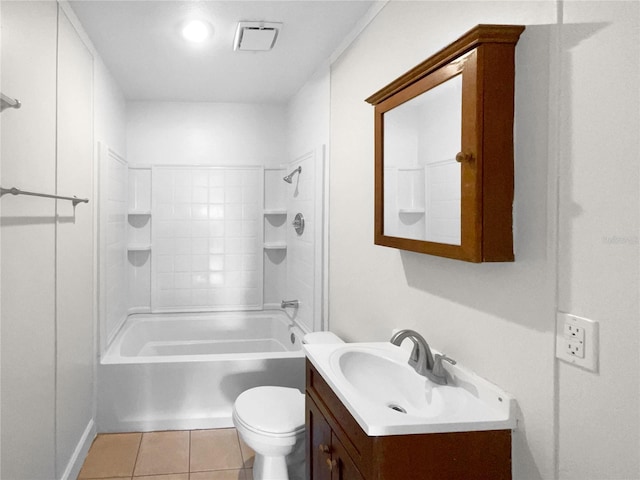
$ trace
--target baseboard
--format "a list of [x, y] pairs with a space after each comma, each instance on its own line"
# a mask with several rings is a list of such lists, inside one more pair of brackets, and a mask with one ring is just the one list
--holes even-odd
[[81, 437], [60, 479], [61, 480], [73, 480], [77, 479], [85, 459], [96, 435], [96, 427], [93, 419], [91, 419]]
[[110, 423], [109, 427], [105, 428], [101, 427], [100, 433], [148, 432], [157, 431], [182, 430], [196, 430], [226, 428], [230, 428], [234, 426], [231, 416], [223, 416], [219, 417], [194, 418], [184, 419], [161, 419], [133, 420]]

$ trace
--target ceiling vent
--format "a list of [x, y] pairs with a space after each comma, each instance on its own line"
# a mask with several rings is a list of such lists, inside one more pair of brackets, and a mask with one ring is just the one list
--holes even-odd
[[239, 22], [235, 35], [234, 50], [247, 51], [268, 51], [272, 49], [275, 44], [279, 32], [282, 27], [282, 23], [254, 22]]

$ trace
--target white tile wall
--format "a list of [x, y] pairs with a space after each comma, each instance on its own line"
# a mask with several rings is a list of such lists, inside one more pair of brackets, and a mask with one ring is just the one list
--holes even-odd
[[152, 269], [151, 282], [152, 310], [157, 311], [202, 311], [256, 309], [262, 308], [263, 292], [262, 276], [263, 272], [262, 247], [263, 232], [262, 213], [263, 167], [173, 167], [155, 166], [152, 170], [152, 212], [154, 224], [152, 231]]
[[[299, 300], [299, 306], [294, 319], [304, 328], [310, 331], [318, 329], [321, 318], [321, 288], [322, 282], [321, 253], [322, 237], [319, 233], [322, 227], [322, 201], [316, 202], [316, 198], [320, 199], [323, 160], [319, 152], [313, 151], [288, 165], [288, 172], [302, 165], [302, 173], [294, 175], [292, 184], [286, 184], [287, 220], [286, 236], [287, 240], [287, 286], [286, 290], [287, 300], [294, 299]], [[291, 223], [297, 213], [302, 213], [305, 220], [305, 228], [302, 235], [297, 234]]]
[[101, 290], [101, 296], [104, 300], [101, 304], [100, 310], [101, 316], [101, 335], [100, 342], [102, 352], [122, 323], [126, 319], [128, 307], [127, 302], [127, 260], [126, 255], [127, 233], [127, 196], [128, 170], [126, 161], [102, 144], [100, 150], [100, 191], [101, 227], [100, 240], [104, 245], [101, 254], [107, 260], [101, 262], [101, 280], [104, 284]]

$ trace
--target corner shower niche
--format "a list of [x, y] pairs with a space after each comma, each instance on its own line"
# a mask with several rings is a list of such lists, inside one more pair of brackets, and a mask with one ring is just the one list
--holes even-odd
[[286, 171], [281, 168], [264, 168], [264, 220], [264, 304], [266, 308], [279, 308], [280, 302], [284, 297], [286, 286], [286, 266], [287, 248], [286, 237], [287, 217], [285, 189], [282, 178]]
[[285, 190], [282, 179], [285, 172], [283, 168], [244, 167], [199, 167], [129, 166], [126, 229], [128, 313], [278, 308], [285, 292], [287, 280], [287, 248], [286, 239], [287, 217]]
[[151, 264], [151, 167], [129, 167], [129, 178], [127, 224], [127, 254], [129, 266], [128, 271], [129, 313], [135, 313], [151, 312], [150, 296]]

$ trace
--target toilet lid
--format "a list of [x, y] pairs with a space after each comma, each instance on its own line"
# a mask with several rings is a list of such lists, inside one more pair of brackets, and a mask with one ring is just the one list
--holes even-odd
[[237, 418], [250, 429], [273, 434], [295, 433], [305, 428], [305, 407], [304, 396], [299, 390], [292, 388], [266, 386], [253, 388], [240, 394], [236, 400], [234, 407]]

